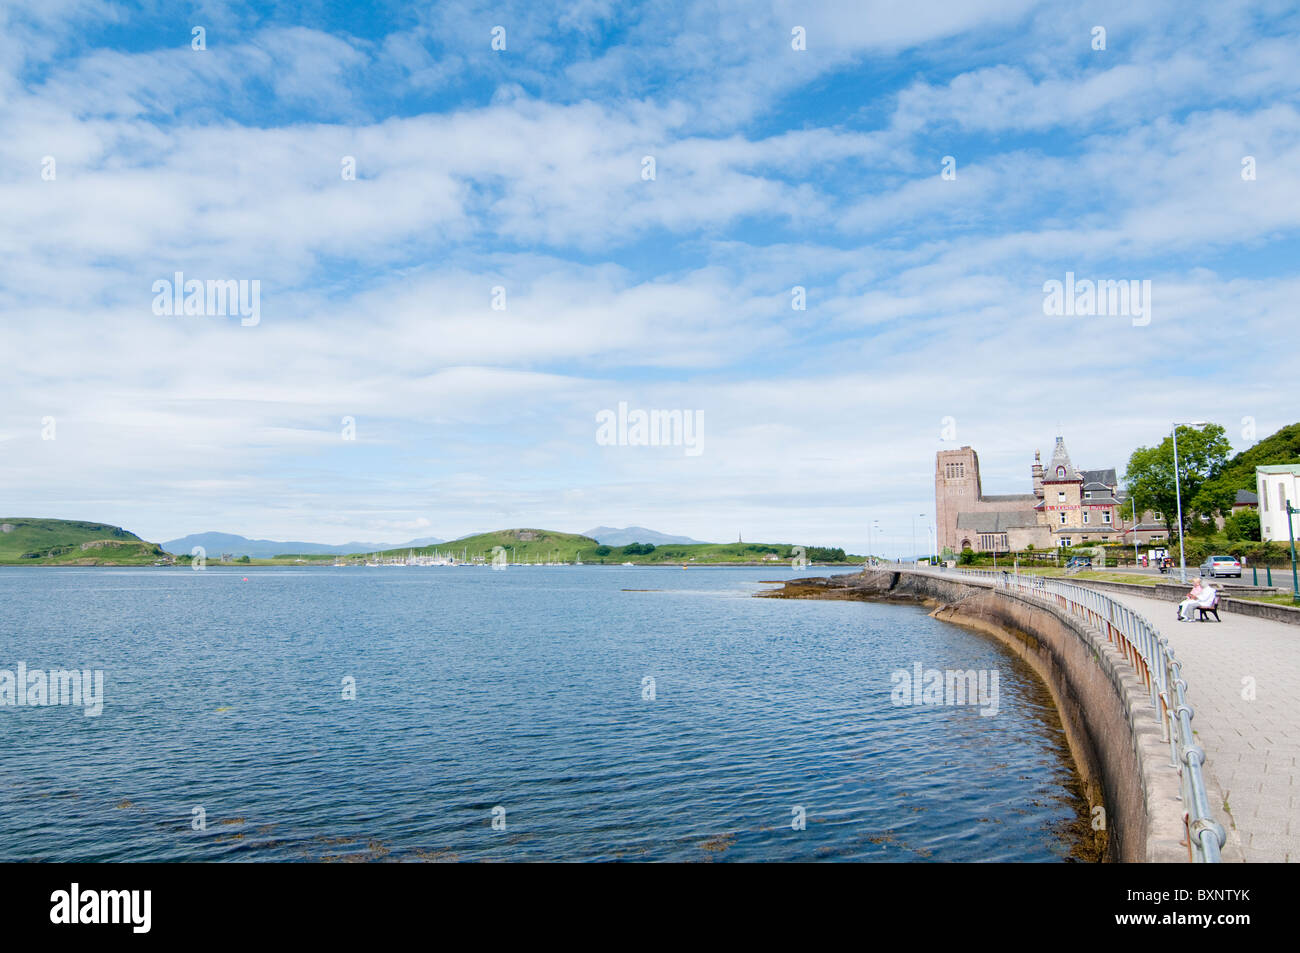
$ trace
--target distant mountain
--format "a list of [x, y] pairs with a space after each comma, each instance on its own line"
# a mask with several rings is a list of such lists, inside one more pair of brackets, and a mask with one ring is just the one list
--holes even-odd
[[701, 542], [688, 537], [668, 535], [642, 527], [634, 526], [623, 528], [600, 526], [587, 531], [583, 535], [597, 540], [600, 544], [610, 546], [625, 546], [633, 543], [670, 544], [699, 544]]
[[343, 555], [355, 553], [369, 553], [387, 550], [415, 548], [440, 544], [446, 540], [433, 537], [420, 538], [403, 543], [350, 542], [334, 545], [296, 541], [278, 541], [247, 538], [232, 534], [210, 532], [190, 535], [162, 543], [162, 548], [176, 555], [190, 555], [194, 546], [202, 546], [209, 558], [228, 553], [236, 557], [244, 555], [257, 558], [266, 558], [284, 554], [317, 555]]

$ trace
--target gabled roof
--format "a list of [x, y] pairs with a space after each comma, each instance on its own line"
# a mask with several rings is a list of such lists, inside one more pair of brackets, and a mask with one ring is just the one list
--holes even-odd
[[1023, 511], [967, 512], [958, 512], [957, 529], [980, 533], [1004, 532], [1009, 529], [1030, 528], [1040, 525], [1035, 511], [1030, 510]]
[[1258, 495], [1254, 492], [1246, 490], [1237, 490], [1234, 505], [1258, 505]]
[[1105, 484], [1108, 488], [1117, 486], [1118, 482], [1116, 476], [1116, 472], [1115, 468], [1105, 468], [1107, 469], [1089, 470], [1080, 471], [1085, 483], [1096, 483]]

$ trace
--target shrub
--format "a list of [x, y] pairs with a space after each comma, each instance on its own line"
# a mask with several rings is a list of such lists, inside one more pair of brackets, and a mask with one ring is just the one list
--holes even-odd
[[1232, 515], [1225, 520], [1224, 532], [1229, 540], [1238, 541], [1261, 541], [1260, 517], [1257, 511], [1252, 509], [1244, 509]]

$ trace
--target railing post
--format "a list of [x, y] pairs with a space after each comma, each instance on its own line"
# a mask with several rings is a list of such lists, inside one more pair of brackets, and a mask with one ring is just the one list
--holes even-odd
[[[1211, 814], [1204, 779], [1204, 751], [1196, 745], [1191, 723], [1194, 713], [1186, 698], [1187, 683], [1181, 676], [1181, 664], [1167, 641], [1145, 617], [1097, 590], [1032, 574], [1023, 576], [979, 570], [956, 570], [956, 576], [991, 580], [993, 588], [1012, 589], [1048, 608], [1054, 607], [1105, 631], [1108, 644], [1115, 645], [1145, 684], [1170, 751], [1170, 766], [1179, 772], [1178, 798], [1184, 806], [1183, 825], [1190, 861], [1220, 863], [1220, 851], [1227, 835]], [[946, 567], [932, 571], [940, 575], [949, 572]]]

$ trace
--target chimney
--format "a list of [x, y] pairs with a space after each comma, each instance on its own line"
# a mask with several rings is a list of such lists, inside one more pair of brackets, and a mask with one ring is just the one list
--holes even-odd
[[1039, 451], [1035, 451], [1034, 463], [1032, 468], [1033, 488], [1033, 493], [1040, 501], [1044, 496], [1043, 485], [1044, 471], [1041, 461], [1041, 456]]

